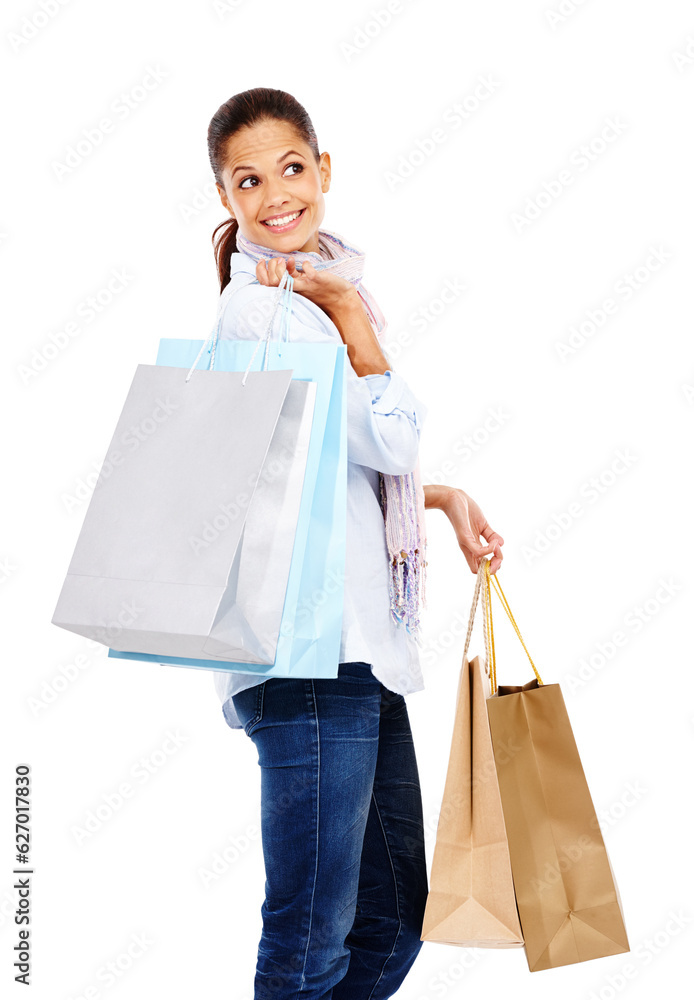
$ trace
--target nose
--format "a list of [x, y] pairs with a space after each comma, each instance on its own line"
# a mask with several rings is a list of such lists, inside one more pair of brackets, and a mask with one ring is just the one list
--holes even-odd
[[281, 207], [289, 202], [291, 197], [282, 178], [268, 181], [266, 189], [268, 207], [272, 209]]

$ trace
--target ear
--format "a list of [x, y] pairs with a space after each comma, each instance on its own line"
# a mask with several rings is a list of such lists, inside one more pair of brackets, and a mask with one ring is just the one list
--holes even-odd
[[216, 182], [216, 185], [221, 201], [223, 205], [228, 211], [232, 218], [235, 218], [229, 204], [225, 189]]
[[329, 153], [324, 152], [320, 154], [319, 166], [319, 170], [321, 177], [321, 189], [323, 193], [329, 192], [331, 177], [331, 163]]

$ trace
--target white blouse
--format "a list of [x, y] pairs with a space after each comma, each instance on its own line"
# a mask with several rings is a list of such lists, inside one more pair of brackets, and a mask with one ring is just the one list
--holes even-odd
[[[347, 437], [348, 447], [346, 549], [343, 622], [339, 662], [359, 661], [369, 663], [376, 678], [394, 693], [406, 694], [424, 689], [417, 642], [405, 629], [394, 622], [390, 612], [388, 556], [383, 516], [379, 500], [379, 471], [391, 475], [407, 474], [415, 468], [421, 428], [429, 408], [415, 397], [402, 377], [392, 370], [358, 377], [348, 360], [347, 373]], [[219, 338], [259, 339], [265, 336], [277, 289], [257, 283], [255, 261], [243, 253], [231, 254], [231, 279], [220, 297], [219, 308], [223, 315]], [[296, 292], [292, 295], [292, 310], [288, 339], [295, 342], [344, 342], [336, 326], [319, 306]], [[225, 720], [231, 728], [242, 728], [230, 696], [266, 680], [262, 676], [226, 671], [213, 671], [214, 685], [222, 703]], [[279, 340], [280, 306], [273, 321], [272, 340]]]

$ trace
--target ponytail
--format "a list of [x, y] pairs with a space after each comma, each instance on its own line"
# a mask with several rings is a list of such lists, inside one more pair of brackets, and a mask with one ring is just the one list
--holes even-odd
[[[220, 284], [220, 295], [231, 279], [230, 269], [232, 253], [237, 252], [236, 236], [238, 231], [238, 222], [234, 219], [230, 218], [217, 225], [212, 235], [212, 240], [218, 277]], [[217, 238], [217, 233], [221, 230], [220, 234]]]

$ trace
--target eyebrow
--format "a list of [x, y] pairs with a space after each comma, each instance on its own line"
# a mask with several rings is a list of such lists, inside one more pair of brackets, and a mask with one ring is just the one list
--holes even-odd
[[[303, 154], [297, 151], [293, 150], [289, 150], [278, 159], [277, 162], [278, 165], [285, 159], [292, 154], [300, 156], [303, 158]], [[239, 170], [252, 170], [256, 169], [252, 166], [237, 165], [232, 172], [231, 177]]]

